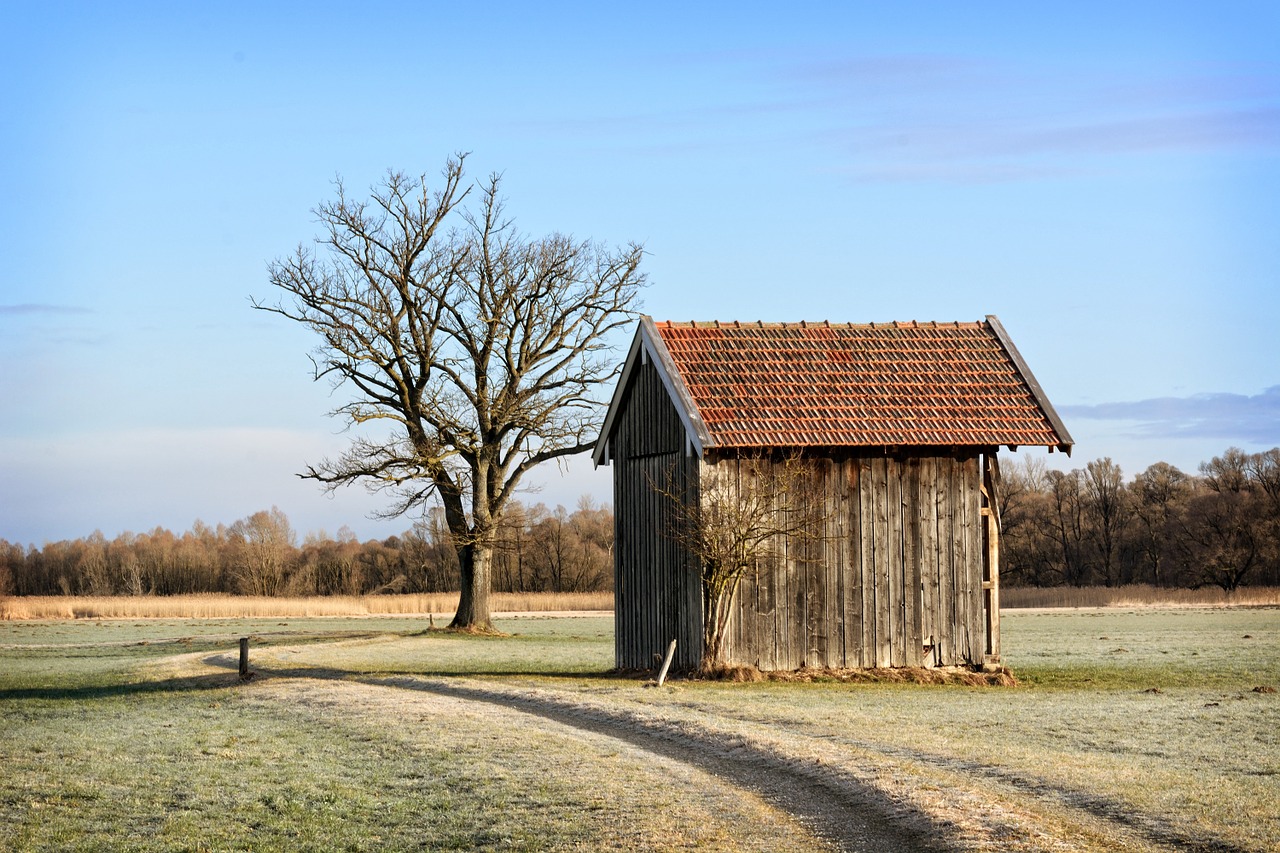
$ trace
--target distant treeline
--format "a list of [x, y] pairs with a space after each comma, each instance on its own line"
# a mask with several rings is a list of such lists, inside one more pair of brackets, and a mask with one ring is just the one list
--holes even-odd
[[1219, 587], [1229, 592], [1242, 585], [1280, 585], [1280, 447], [1250, 455], [1234, 447], [1200, 466], [1196, 477], [1165, 463], [1156, 463], [1126, 483], [1119, 467], [1106, 457], [1069, 472], [1047, 471], [1041, 457], [1026, 457], [1016, 466], [1004, 459], [1001, 495], [1002, 527], [1001, 579], [1003, 584], [1037, 586], [1113, 586], [1144, 583], [1160, 587]]
[[[172, 595], [198, 593], [226, 593], [275, 596], [445, 592], [459, 589], [458, 562], [441, 512], [432, 512], [402, 535], [360, 543], [345, 527], [334, 539], [322, 533], [309, 535], [300, 543], [284, 512], [274, 508], [216, 528], [198, 521], [180, 536], [160, 527], [143, 534], [124, 533], [108, 541], [100, 531], [82, 539], [46, 543], [43, 548], [25, 547], [0, 539], [0, 595]], [[574, 512], [515, 503], [504, 519], [493, 567], [493, 589], [500, 593], [612, 591], [612, 512], [583, 499]]]
[[[1000, 498], [1002, 528], [1001, 577], [1004, 586], [1111, 586], [1147, 584], [1163, 588], [1217, 586], [1229, 592], [1242, 585], [1280, 586], [1280, 448], [1252, 455], [1232, 447], [1191, 475], [1159, 462], [1126, 482], [1122, 470], [1107, 457], [1067, 472], [1047, 470], [1043, 457], [1027, 456], [1015, 465], [1005, 453]], [[274, 508], [215, 529], [198, 521], [180, 536], [160, 527], [146, 534], [124, 533], [109, 541], [99, 532], [86, 538], [25, 548], [0, 539], [0, 594], [37, 595], [169, 595], [210, 592], [264, 595], [347, 595], [457, 591], [457, 558], [440, 511], [432, 512], [402, 535], [360, 543], [345, 527], [335, 538], [312, 533], [299, 544], [285, 514]], [[492, 569], [495, 592], [587, 592], [612, 590], [612, 511], [583, 499], [574, 512], [515, 504], [504, 520]]]

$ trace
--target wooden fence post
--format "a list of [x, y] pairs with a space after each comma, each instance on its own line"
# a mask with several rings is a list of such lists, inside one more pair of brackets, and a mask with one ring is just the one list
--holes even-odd
[[239, 639], [239, 675], [242, 680], [246, 680], [250, 677], [249, 668], [249, 637], [243, 637]]
[[657, 679], [657, 686], [661, 687], [665, 680], [669, 669], [671, 665], [676, 647], [677, 642], [674, 638], [668, 646], [664, 660]]

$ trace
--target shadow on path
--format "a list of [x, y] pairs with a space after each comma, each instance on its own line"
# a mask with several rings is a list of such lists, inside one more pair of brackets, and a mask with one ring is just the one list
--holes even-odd
[[[694, 766], [753, 794], [797, 818], [809, 831], [849, 853], [899, 853], [955, 850], [954, 846], [941, 842], [944, 830], [916, 812], [891, 802], [884, 794], [820, 764], [804, 762], [704, 730], [684, 728], [668, 722], [572, 703], [530, 692], [507, 692], [412, 676], [373, 675], [321, 668], [255, 667], [262, 676], [350, 681], [391, 688], [413, 690], [462, 700], [489, 703], [511, 711], [538, 716], [556, 724], [620, 740], [647, 752]], [[202, 658], [205, 664], [231, 669], [239, 665], [236, 655], [218, 654]]]
[[[845, 851], [897, 853], [956, 850], [958, 846], [947, 841], [954, 831], [837, 768], [783, 754], [758, 743], [702, 728], [557, 698], [528, 689], [498, 690], [464, 684], [457, 673], [421, 674], [393, 676], [317, 668], [270, 667], [262, 672], [268, 676], [352, 681], [482, 702], [541, 717], [554, 723], [618, 739], [651, 753], [695, 766], [757, 795], [800, 820], [809, 830]], [[857, 742], [858, 748], [1005, 784], [1040, 799], [1055, 801], [1138, 833], [1158, 845], [1202, 853], [1246, 853], [1245, 849], [1212, 837], [1191, 835], [1106, 796], [1057, 787], [1042, 779], [1002, 767], [924, 753], [888, 745]], [[238, 663], [233, 655], [215, 655], [204, 658], [206, 664], [234, 669]], [[479, 677], [501, 677], [496, 673], [473, 673]]]
[[899, 853], [910, 851], [945, 851], [955, 849], [939, 840], [943, 830], [920, 815], [893, 804], [882, 793], [817, 764], [805, 763], [738, 741], [729, 745], [724, 737], [705, 730], [687, 729], [659, 720], [639, 718], [630, 714], [563, 702], [534, 694], [516, 694], [442, 682], [403, 678], [367, 678], [367, 683], [410, 689], [467, 700], [486, 702], [544, 718], [555, 723], [618, 739], [648, 752], [694, 766], [753, 793], [800, 820], [812, 833], [835, 844], [841, 851]]

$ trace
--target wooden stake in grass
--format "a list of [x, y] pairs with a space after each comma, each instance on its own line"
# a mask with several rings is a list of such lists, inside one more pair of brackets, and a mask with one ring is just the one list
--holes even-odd
[[668, 646], [664, 660], [657, 679], [657, 686], [662, 687], [674, 657], [677, 642], [674, 638]]
[[249, 670], [249, 637], [243, 637], [239, 639], [239, 676], [242, 681], [248, 681], [254, 676]]

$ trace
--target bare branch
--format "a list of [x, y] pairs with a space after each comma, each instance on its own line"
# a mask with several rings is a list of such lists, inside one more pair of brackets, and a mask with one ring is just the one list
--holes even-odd
[[803, 559], [804, 548], [787, 547], [821, 539], [826, 510], [817, 482], [818, 472], [797, 453], [778, 458], [766, 455], [746, 456], [701, 466], [697, 484], [679, 483], [671, 470], [663, 483], [650, 482], [649, 486], [662, 497], [669, 513], [663, 533], [699, 562], [702, 591], [704, 643], [702, 668], [708, 671], [720, 666], [733, 598], [740, 581], [750, 570], [768, 569], [780, 559], [785, 549], [791, 559]]
[[468, 609], [467, 574], [482, 579], [473, 594], [485, 600], [467, 624], [488, 625], [486, 555], [503, 511], [523, 476], [537, 464], [588, 450], [604, 409], [600, 387], [618, 374], [617, 360], [608, 355], [611, 333], [634, 319], [636, 299], [646, 280], [638, 267], [644, 251], [635, 244], [617, 250], [555, 234], [535, 240], [520, 233], [505, 212], [498, 173], [478, 185], [474, 208], [464, 205], [472, 188], [463, 186], [463, 153], [446, 162], [438, 189], [431, 191], [425, 178], [389, 171], [367, 200], [350, 199], [339, 179], [335, 198], [315, 208], [323, 232], [313, 245], [269, 264], [270, 283], [281, 292], [279, 303], [251, 300], [252, 306], [310, 327], [320, 341], [311, 355], [315, 375], [354, 395], [330, 413], [353, 427], [382, 422], [394, 428], [385, 438], [357, 437], [345, 454], [309, 467], [303, 476], [332, 489], [358, 482], [395, 499], [387, 515], [396, 515], [437, 499], [443, 505], [465, 578], [462, 611]]

